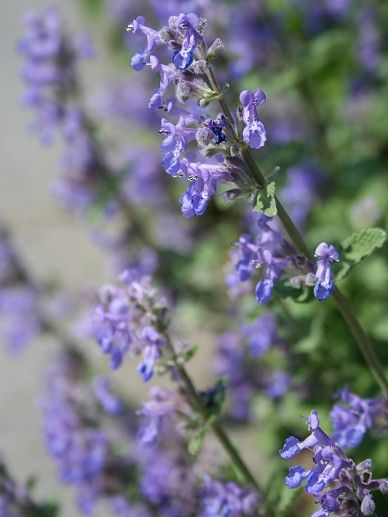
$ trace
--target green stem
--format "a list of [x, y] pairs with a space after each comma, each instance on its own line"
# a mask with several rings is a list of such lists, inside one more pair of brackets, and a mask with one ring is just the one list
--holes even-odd
[[361, 326], [348, 300], [336, 286], [332, 294], [332, 297], [358, 344], [361, 352], [366, 362], [384, 394], [388, 394], [388, 382], [371, 342]]
[[[362, 354], [371, 372], [384, 394], [388, 393], [388, 382], [372, 344], [357, 318], [349, 302], [339, 289], [335, 288], [332, 297], [343, 318], [357, 343]], [[283, 225], [289, 237], [298, 251], [307, 257], [311, 259], [311, 255], [307, 246], [302, 236], [278, 198], [276, 196], [277, 214]], [[251, 152], [248, 148], [242, 148], [242, 156], [249, 171], [259, 188], [263, 188], [266, 184], [266, 179], [254, 159]], [[221, 94], [222, 93], [214, 74], [209, 64], [207, 75], [209, 81], [213, 89]], [[234, 120], [224, 98], [221, 96], [219, 103], [222, 110], [228, 120]]]
[[[233, 464], [246, 482], [251, 484], [260, 492], [260, 488], [254, 476], [227, 435], [219, 423], [216, 420], [211, 426], [214, 433], [220, 443], [230, 458]], [[210, 415], [204, 406], [191, 378], [185, 368], [177, 359], [174, 347], [171, 342], [171, 341], [167, 335], [167, 345], [169, 348], [173, 358], [176, 367], [179, 372], [182, 381], [185, 387], [191, 403], [205, 421], [207, 421]]]

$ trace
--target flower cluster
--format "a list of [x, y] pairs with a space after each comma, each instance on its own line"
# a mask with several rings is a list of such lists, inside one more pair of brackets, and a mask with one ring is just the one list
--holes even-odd
[[[242, 92], [240, 99], [242, 103], [240, 110], [245, 127], [238, 142], [239, 131], [238, 116], [230, 117], [221, 114], [211, 117], [203, 108], [218, 98], [220, 94], [207, 76], [207, 60], [223, 45], [217, 39], [206, 53], [202, 34], [205, 22], [193, 13], [170, 17], [168, 25], [157, 31], [144, 25], [145, 21], [143, 17], [138, 17], [128, 26], [128, 30], [134, 33], [142, 33], [146, 36], [147, 44], [145, 49], [138, 52], [133, 56], [131, 63], [135, 70], [141, 70], [147, 66], [160, 76], [160, 85], [150, 99], [149, 108], [162, 109], [172, 117], [178, 117], [177, 123], [162, 118], [160, 134], [166, 135], [161, 146], [163, 154], [162, 163], [167, 173], [173, 176], [180, 176], [189, 180], [189, 187], [180, 199], [183, 214], [188, 217], [204, 214], [210, 199], [215, 193], [220, 183], [232, 182], [243, 191], [252, 190], [252, 182], [241, 164], [236, 160], [231, 165], [231, 148], [244, 140], [253, 148], [263, 147], [266, 139], [264, 126], [258, 119], [256, 107], [265, 101], [265, 93], [261, 90]], [[171, 62], [163, 65], [156, 53], [157, 48], [166, 44], [172, 49]], [[191, 148], [195, 140], [202, 154], [196, 156]], [[177, 102], [187, 102], [187, 109], [178, 108]], [[175, 96], [167, 97], [170, 90], [175, 90]], [[213, 155], [211, 159], [202, 156]]]
[[388, 397], [383, 397], [372, 399], [360, 398], [357, 394], [351, 393], [346, 387], [337, 394], [341, 402], [334, 405], [330, 413], [330, 417], [333, 428], [333, 433], [332, 438], [343, 448], [350, 448], [357, 447], [362, 441], [367, 430], [371, 430], [377, 434], [382, 434], [387, 432], [388, 424]]
[[143, 380], [147, 381], [152, 377], [155, 365], [162, 353], [163, 348], [167, 342], [166, 338], [160, 330], [165, 328], [167, 307], [166, 300], [159, 296], [155, 290], [151, 287], [149, 278], [136, 279], [130, 270], [126, 270], [120, 277], [125, 287], [104, 286], [100, 291], [101, 302], [95, 309], [92, 316], [92, 334], [98, 343], [103, 353], [109, 355], [112, 368], [118, 368], [121, 364], [125, 355], [129, 352], [136, 355], [142, 354], [143, 360], [138, 367], [138, 371]]
[[314, 517], [327, 517], [334, 515], [345, 517], [351, 515], [369, 515], [373, 514], [375, 507], [371, 492], [377, 490], [384, 493], [388, 491], [388, 479], [373, 480], [371, 471], [372, 463], [369, 459], [357, 465], [345, 455], [339, 445], [320, 428], [318, 416], [316, 411], [312, 411], [307, 421], [311, 434], [302, 442], [293, 436], [289, 437], [280, 451], [281, 458], [290, 459], [303, 450], [312, 449], [313, 453], [314, 466], [307, 470], [300, 466], [291, 467], [288, 475], [285, 479], [285, 484], [290, 488], [298, 488], [305, 480], [305, 491], [316, 498], [315, 502], [320, 505], [321, 509], [314, 513]]
[[25, 276], [18, 258], [17, 253], [5, 231], [0, 230], [0, 317], [2, 321], [2, 329], [3, 339], [8, 349], [12, 353], [17, 353], [24, 349], [43, 328], [43, 324], [39, 309], [38, 298], [39, 293], [37, 288]]
[[206, 476], [200, 493], [201, 503], [200, 517], [216, 517], [220, 516], [237, 517], [241, 517], [257, 515], [259, 507], [260, 497], [258, 493], [249, 487], [242, 487], [232, 482], [223, 483]]
[[117, 515], [123, 515], [124, 507], [129, 511], [129, 501], [124, 501], [123, 490], [129, 474], [134, 469], [134, 460], [128, 455], [117, 456], [113, 449], [117, 439], [101, 427], [101, 416], [98, 409], [100, 404], [110, 413], [115, 412], [123, 403], [118, 401], [117, 396], [108, 391], [108, 385], [99, 379], [94, 387], [98, 394], [97, 398], [83, 381], [85, 364], [78, 352], [70, 350], [58, 357], [57, 361], [52, 364], [47, 381], [47, 390], [41, 401], [43, 413], [43, 429], [47, 450], [57, 463], [60, 481], [77, 487], [77, 500], [80, 510], [86, 515], [91, 514], [98, 500], [106, 500], [114, 508], [118, 506], [118, 497], [121, 501], [121, 511], [117, 511]]
[[243, 234], [235, 245], [239, 252], [238, 256], [234, 256], [237, 277], [241, 282], [245, 282], [251, 279], [255, 271], [259, 269], [262, 273], [262, 277], [257, 284], [255, 289], [258, 302], [261, 304], [268, 302], [272, 295], [272, 291], [276, 282], [280, 277], [284, 270], [296, 267], [296, 253], [286, 241], [275, 227], [272, 220], [268, 217], [262, 214], [258, 214], [254, 221], [257, 224], [253, 227], [254, 235], [248, 234]]
[[74, 209], [87, 206], [95, 199], [97, 192], [101, 190], [106, 179], [100, 152], [92, 136], [91, 124], [83, 109], [76, 100], [79, 89], [78, 64], [80, 58], [89, 58], [94, 54], [89, 40], [83, 35], [74, 39], [68, 37], [64, 23], [59, 11], [55, 8], [48, 8], [42, 15], [30, 14], [25, 21], [25, 33], [19, 44], [19, 50], [25, 61], [21, 74], [27, 86], [23, 98], [24, 105], [34, 110], [37, 115], [31, 127], [40, 134], [43, 142], [50, 143], [56, 135], [61, 135], [66, 148], [59, 163], [60, 179], [54, 184], [53, 193], [61, 202], [65, 208]]

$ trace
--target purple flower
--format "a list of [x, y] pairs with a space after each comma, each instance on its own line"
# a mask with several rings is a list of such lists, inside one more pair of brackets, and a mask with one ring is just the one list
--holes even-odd
[[370, 515], [370, 510], [375, 507], [370, 492], [377, 489], [385, 493], [388, 489], [388, 480], [373, 480], [371, 470], [371, 460], [366, 460], [358, 465], [346, 456], [338, 444], [332, 439], [320, 428], [317, 412], [313, 410], [307, 420], [311, 433], [302, 443], [292, 436], [287, 439], [283, 447], [279, 452], [282, 458], [290, 459], [304, 450], [312, 450], [313, 454], [314, 465], [310, 470], [299, 466], [291, 467], [288, 475], [285, 479], [285, 484], [290, 488], [297, 488], [305, 481], [305, 491], [315, 497], [315, 502], [321, 506], [321, 510], [315, 513], [314, 516], [328, 517], [331, 513], [344, 517], [348, 515]]
[[131, 64], [132, 68], [136, 71], [141, 71], [146, 65], [150, 57], [152, 51], [155, 46], [161, 43], [160, 38], [158, 32], [144, 25], [145, 18], [139, 15], [132, 23], [127, 26], [127, 31], [135, 34], [141, 32], [145, 35], [147, 40], [147, 44], [145, 49], [136, 53], [131, 60]]
[[192, 64], [195, 50], [202, 40], [202, 38], [197, 31], [199, 23], [199, 17], [195, 14], [191, 13], [189, 14], [180, 14], [175, 21], [175, 26], [183, 32], [183, 39], [181, 49], [176, 51], [172, 57], [172, 61], [175, 66], [181, 70], [185, 70]]
[[223, 483], [206, 476], [200, 493], [201, 507], [200, 517], [241, 517], [256, 514], [260, 500], [260, 495], [249, 487], [243, 487], [231, 482]]
[[258, 149], [263, 147], [266, 141], [266, 132], [263, 124], [258, 120], [257, 107], [265, 103], [266, 99], [265, 93], [260, 89], [254, 90], [256, 91], [245, 90], [240, 93], [240, 101], [243, 107], [243, 119], [245, 126], [243, 132], [243, 139], [251, 148]]
[[66, 350], [52, 365], [48, 376], [46, 393], [41, 401], [43, 416], [43, 429], [47, 450], [57, 464], [59, 477], [62, 482], [76, 487], [78, 507], [84, 515], [91, 515], [98, 500], [104, 499], [109, 502], [110, 498], [124, 494], [129, 472], [133, 470], [133, 462], [127, 453], [119, 456], [114, 451], [114, 446], [126, 444], [128, 436], [123, 443], [118, 441], [118, 436], [112, 438], [102, 426], [97, 401], [91, 389], [85, 382], [85, 363], [79, 353], [73, 350]]
[[315, 255], [317, 258], [317, 266], [316, 277], [317, 281], [314, 288], [314, 295], [319, 301], [323, 301], [327, 299], [334, 289], [334, 281], [332, 273], [331, 264], [333, 261], [337, 262], [341, 259], [339, 253], [333, 245], [329, 245], [324, 242], [318, 245], [315, 251]]
[[98, 343], [103, 353], [110, 356], [110, 363], [112, 368], [118, 368], [128, 351], [136, 355], [143, 354], [143, 360], [138, 367], [138, 371], [143, 380], [147, 381], [152, 377], [155, 364], [161, 354], [165, 339], [155, 328], [159, 323], [159, 317], [166, 310], [165, 301], [151, 288], [149, 279], [145, 278], [138, 279], [130, 270], [126, 270], [120, 277], [125, 287], [119, 288], [112, 286], [106, 286], [100, 290], [101, 303], [95, 308], [92, 317], [92, 334]]
[[251, 355], [258, 358], [262, 356], [271, 346], [278, 343], [279, 339], [276, 318], [272, 313], [268, 312], [255, 319], [252, 324], [244, 326], [244, 333], [246, 337]]
[[152, 378], [155, 364], [161, 355], [161, 349], [166, 343], [166, 338], [159, 333], [152, 327], [145, 327], [142, 332], [142, 339], [144, 342], [143, 356], [143, 360], [138, 366], [137, 370], [145, 383]]
[[[171, 418], [165, 418], [162, 426], [158, 428], [158, 439], [151, 442], [142, 443], [144, 436], [140, 433], [140, 442], [138, 447], [140, 471], [140, 479], [139, 483], [140, 495], [148, 502], [157, 509], [157, 514], [163, 517], [179, 517], [185, 515], [196, 515], [198, 495], [197, 475], [190, 456], [187, 451], [187, 444], [176, 425], [176, 420]], [[162, 406], [169, 401], [169, 395], [165, 402], [161, 401]], [[154, 408], [150, 411], [154, 414]]]
[[188, 146], [189, 142], [195, 138], [195, 129], [185, 127], [185, 119], [180, 116], [178, 123], [175, 125], [162, 118], [161, 125], [160, 134], [166, 135], [166, 136], [161, 145], [161, 149], [163, 153], [162, 163], [167, 173], [175, 177], [181, 173], [181, 161], [183, 153], [185, 152]]
[[185, 193], [181, 196], [180, 200], [182, 213], [187, 217], [199, 216], [204, 214], [211, 198], [215, 193], [219, 184], [232, 178], [230, 172], [222, 163], [202, 163], [190, 162], [185, 158], [182, 163], [184, 174], [189, 181], [189, 186]]
[[252, 278], [253, 274], [258, 268], [262, 273], [262, 279], [256, 284], [256, 295], [257, 299], [260, 304], [267, 303], [271, 297], [273, 288], [276, 282], [285, 270], [293, 265], [293, 258], [287, 255], [292, 250], [287, 245], [287, 252], [284, 239], [280, 233], [271, 226], [271, 218], [259, 213], [255, 220], [255, 225], [253, 229], [255, 233], [255, 239], [249, 234], [243, 234], [235, 245], [239, 251], [239, 255], [234, 256], [236, 272], [241, 281], [246, 281]]
[[107, 378], [103, 377], [98, 377], [94, 380], [93, 387], [94, 394], [107, 414], [114, 415], [120, 414], [123, 410], [123, 404], [120, 398], [112, 392], [111, 387], [111, 383]]
[[342, 403], [335, 404], [330, 413], [330, 418], [334, 431], [332, 437], [341, 447], [350, 448], [357, 447], [362, 441], [367, 430], [370, 429], [378, 432], [380, 427], [386, 427], [388, 420], [388, 398], [384, 397], [375, 399], [364, 399], [353, 393], [349, 392], [346, 387], [337, 394]]

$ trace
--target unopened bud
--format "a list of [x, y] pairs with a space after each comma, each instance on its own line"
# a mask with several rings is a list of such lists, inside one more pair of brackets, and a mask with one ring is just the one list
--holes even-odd
[[217, 38], [212, 44], [208, 50], [207, 55], [208, 59], [212, 60], [216, 58], [223, 50], [224, 49], [224, 45], [220, 38]]

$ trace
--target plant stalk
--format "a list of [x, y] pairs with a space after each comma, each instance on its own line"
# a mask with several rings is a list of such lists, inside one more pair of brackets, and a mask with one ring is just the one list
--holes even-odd
[[[337, 286], [333, 292], [332, 297], [337, 307], [359, 347], [361, 352], [368, 367], [384, 394], [388, 394], [388, 381], [371, 342], [357, 318], [350, 303]], [[278, 198], [276, 196], [277, 214], [285, 229], [289, 237], [297, 250], [311, 260], [311, 255], [307, 246], [302, 236]], [[242, 156], [249, 171], [259, 188], [263, 188], [266, 184], [265, 177], [256, 163], [249, 148], [242, 148]], [[208, 64], [207, 77], [214, 91], [216, 91], [221, 94], [219, 102], [222, 111], [230, 123], [234, 125], [234, 121], [230, 110], [223, 96], [220, 88], [210, 65]]]
[[[234, 465], [245, 481], [253, 486], [259, 491], [261, 490], [256, 479], [246, 464], [222, 427], [216, 420], [211, 426], [215, 435]], [[204, 406], [196, 389], [193, 382], [186, 369], [177, 359], [175, 349], [167, 335], [167, 344], [170, 350], [175, 365], [180, 375], [182, 381], [186, 389], [189, 398], [196, 411], [203, 417], [205, 422], [210, 416], [207, 410]]]

